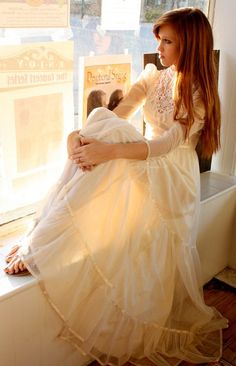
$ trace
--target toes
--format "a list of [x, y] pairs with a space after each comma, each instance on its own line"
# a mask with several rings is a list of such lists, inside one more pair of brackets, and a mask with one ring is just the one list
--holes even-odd
[[20, 246], [18, 245], [16, 245], [12, 247], [10, 251], [9, 255], [11, 255], [17, 252]]
[[20, 247], [19, 245], [15, 245], [10, 251], [8, 255], [7, 254], [5, 261], [6, 259], [6, 263], [10, 263], [12, 259], [19, 249]]
[[13, 258], [14, 258], [14, 254], [10, 255], [8, 255], [5, 260], [7, 262], [5, 263], [10, 263]]
[[5, 273], [7, 273], [11, 275], [13, 274], [17, 274], [24, 271], [26, 268], [23, 262], [18, 256], [14, 256], [6, 268], [4, 269]]
[[14, 257], [5, 269], [5, 272], [9, 274], [14, 274], [15, 272], [15, 260], [16, 260]]
[[8, 274], [12, 274], [13, 273], [12, 266], [6, 266], [8, 267], [4, 268], [4, 272]]
[[20, 271], [24, 271], [26, 268], [23, 262], [20, 260], [18, 264], [18, 266], [20, 270]]

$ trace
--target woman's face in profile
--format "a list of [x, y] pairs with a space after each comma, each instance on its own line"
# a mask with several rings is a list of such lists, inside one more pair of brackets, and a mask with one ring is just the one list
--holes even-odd
[[157, 51], [159, 53], [159, 57], [162, 65], [168, 67], [172, 65], [177, 65], [177, 63], [179, 56], [179, 41], [176, 33], [174, 29], [174, 28], [169, 25], [164, 25], [160, 27], [157, 40], [158, 40], [158, 44]]

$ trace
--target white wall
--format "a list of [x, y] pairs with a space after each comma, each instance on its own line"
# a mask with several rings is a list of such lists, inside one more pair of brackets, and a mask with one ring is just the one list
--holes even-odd
[[199, 253], [202, 270], [202, 282], [203, 284], [209, 281], [218, 273], [230, 264], [232, 268], [236, 269], [236, 249], [234, 244], [233, 246], [233, 239], [235, 226], [233, 222], [235, 216], [236, 202], [236, 187], [231, 187], [231, 188], [223, 191], [201, 202], [200, 211], [200, 218], [197, 242], [197, 248]]
[[212, 170], [222, 173], [232, 175], [236, 175], [236, 38], [236, 0], [215, 0], [215, 9], [213, 23], [213, 29], [215, 44], [214, 48], [220, 50], [219, 90], [222, 109], [222, 129], [221, 150], [213, 157], [212, 166]]
[[[235, 206], [233, 220], [234, 220], [233, 225], [233, 233], [231, 245], [229, 256], [229, 264], [228, 262], [229, 267], [230, 267], [236, 270], [236, 223], [235, 225], [236, 217], [236, 192], [235, 193]], [[235, 190], [236, 191], [236, 188]]]

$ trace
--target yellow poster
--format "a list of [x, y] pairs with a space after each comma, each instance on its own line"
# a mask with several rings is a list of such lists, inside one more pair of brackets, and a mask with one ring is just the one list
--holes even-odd
[[69, 17], [70, 11], [69, 7], [70, 1], [68, 0], [4, 0], [0, 2], [0, 28], [36, 28], [67, 27], [69, 26]]
[[49, 163], [56, 163], [58, 160], [58, 153], [60, 156], [61, 143], [63, 139], [63, 124], [64, 120], [63, 107], [63, 93], [55, 93], [17, 99], [14, 102], [15, 128], [16, 144], [17, 166], [17, 172], [20, 173], [26, 172], [41, 166], [45, 166]]
[[80, 68], [79, 89], [80, 107], [79, 111], [80, 117], [80, 125], [84, 124], [89, 114], [94, 108], [103, 106], [112, 110], [119, 101], [127, 92], [131, 84], [131, 55], [108, 55], [104, 56], [93, 56], [83, 57]]
[[5, 46], [0, 48], [0, 95], [1, 99], [0, 108], [1, 119], [0, 130], [0, 181], [4, 189], [4, 194], [0, 198], [0, 213], [7, 209], [19, 207], [29, 204], [42, 198], [50, 185], [56, 178], [61, 171], [66, 156], [66, 139], [68, 135], [74, 128], [73, 85], [73, 42], [53, 42], [12, 46]]

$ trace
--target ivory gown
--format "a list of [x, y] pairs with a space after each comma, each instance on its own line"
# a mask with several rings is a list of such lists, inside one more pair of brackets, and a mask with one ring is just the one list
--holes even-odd
[[[149, 360], [158, 366], [175, 365], [181, 359], [197, 363], [219, 359], [221, 352], [221, 329], [227, 326], [227, 321], [214, 309], [206, 306], [202, 295], [198, 254], [195, 247], [199, 209], [199, 167], [195, 148], [198, 138], [198, 132], [204, 124], [204, 113], [196, 91], [194, 95], [196, 120], [191, 129], [190, 138], [184, 143], [182, 126], [173, 121], [172, 90], [175, 74], [171, 68], [160, 72], [152, 65], [148, 65], [127, 96], [116, 109], [117, 115], [126, 118], [144, 102], [144, 113], [150, 139], [150, 157], [145, 161], [118, 159], [99, 165], [90, 172], [83, 172], [68, 160], [61, 178], [45, 202], [44, 208], [38, 218], [21, 251], [22, 258], [30, 271], [38, 280], [45, 295], [61, 319], [62, 324], [61, 337], [71, 343], [85, 354], [89, 354], [103, 365], [122, 365], [128, 360], [138, 365], [148, 365]], [[109, 142], [121, 142], [144, 141], [144, 137], [129, 123], [105, 108], [98, 108], [89, 115], [87, 126], [80, 132], [85, 136], [90, 136]]]

